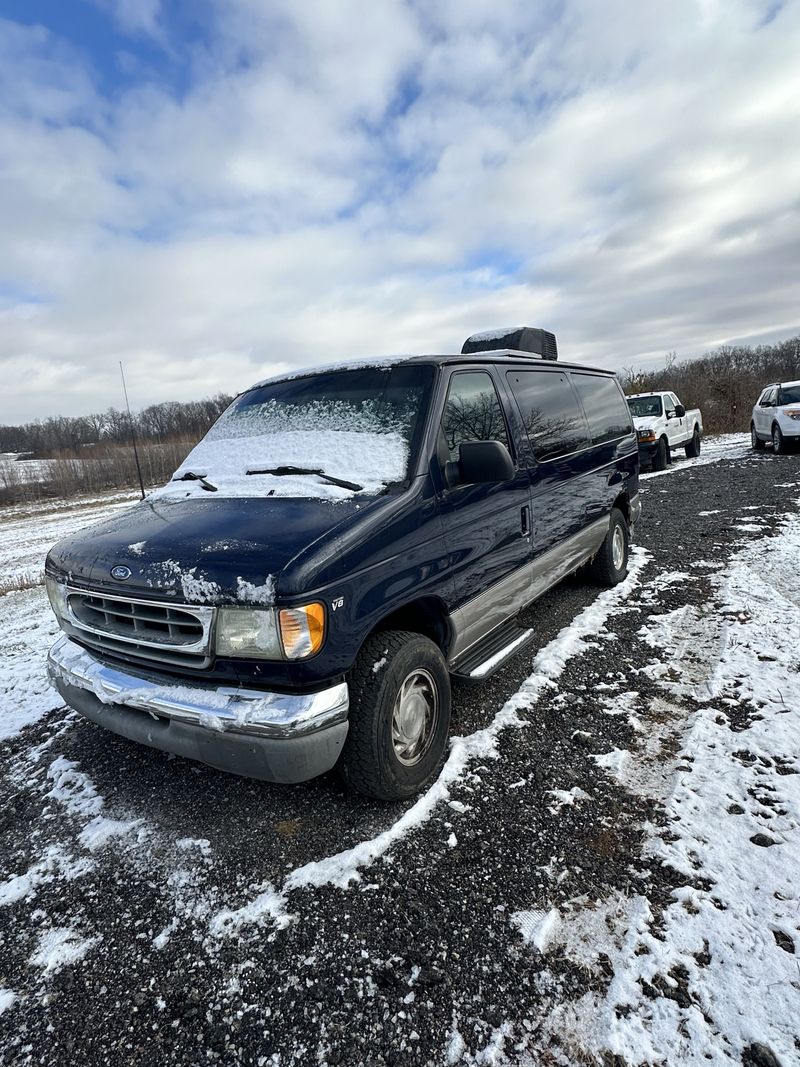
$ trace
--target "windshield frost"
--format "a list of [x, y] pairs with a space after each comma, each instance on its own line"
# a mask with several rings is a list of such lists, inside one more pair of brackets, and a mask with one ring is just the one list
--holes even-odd
[[283, 496], [345, 499], [357, 492], [376, 494], [406, 479], [424, 417], [433, 371], [431, 367], [405, 365], [328, 373], [266, 384], [239, 396], [180, 466], [170, 483], [158, 491], [159, 496], [205, 498], [225, 496]]

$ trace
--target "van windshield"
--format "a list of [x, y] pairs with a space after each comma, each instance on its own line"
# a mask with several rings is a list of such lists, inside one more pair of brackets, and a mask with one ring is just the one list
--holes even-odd
[[282, 496], [346, 499], [355, 493], [378, 494], [407, 479], [423, 431], [434, 371], [431, 365], [403, 363], [326, 372], [266, 383], [240, 395], [179, 467], [170, 483], [158, 491], [160, 496], [204, 498]]
[[662, 400], [660, 396], [656, 395], [650, 396], [643, 396], [631, 398], [627, 398], [628, 407], [633, 418], [644, 417], [660, 417], [662, 414]]

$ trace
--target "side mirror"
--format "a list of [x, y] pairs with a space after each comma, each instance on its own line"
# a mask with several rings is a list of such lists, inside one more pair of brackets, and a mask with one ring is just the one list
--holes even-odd
[[764, 399], [766, 400], [762, 401], [760, 406], [765, 407], [772, 407], [773, 405], [772, 400], [770, 399]]
[[666, 412], [666, 416], [667, 420], [676, 418], [677, 416], [677, 410], [670, 410]]
[[683, 418], [686, 414], [686, 410], [684, 406], [680, 404], [676, 406], [676, 413], [678, 417]]
[[497, 441], [476, 441], [462, 443], [459, 452], [459, 484], [493, 483], [506, 481], [514, 477], [514, 466], [510, 455], [505, 445]]

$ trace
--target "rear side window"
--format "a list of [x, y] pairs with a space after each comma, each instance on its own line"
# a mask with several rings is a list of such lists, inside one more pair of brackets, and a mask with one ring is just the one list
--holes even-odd
[[450, 459], [457, 460], [460, 446], [463, 441], [499, 441], [508, 448], [509, 444], [504, 416], [493, 381], [487, 373], [477, 371], [457, 373], [451, 379], [447, 400], [442, 418], [442, 429]]
[[607, 376], [584, 374], [572, 374], [572, 380], [580, 398], [587, 418], [593, 442], [597, 444], [618, 439], [632, 433], [632, 425], [628, 406], [615, 379]]
[[566, 373], [546, 371], [508, 371], [507, 380], [518, 404], [529, 439], [537, 460], [548, 460], [580, 450], [591, 443], [587, 424], [577, 397]]

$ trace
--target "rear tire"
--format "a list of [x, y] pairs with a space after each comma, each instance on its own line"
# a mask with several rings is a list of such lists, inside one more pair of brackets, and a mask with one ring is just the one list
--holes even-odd
[[669, 449], [666, 439], [662, 437], [659, 441], [652, 462], [652, 469], [655, 471], [664, 471], [669, 461]]
[[774, 454], [782, 454], [785, 450], [785, 445], [782, 432], [776, 422], [772, 428], [772, 444]]
[[751, 423], [751, 447], [755, 450], [763, 450], [765, 447], [765, 442], [761, 439], [758, 436], [754, 423]]
[[620, 583], [626, 577], [628, 566], [630, 537], [628, 524], [622, 512], [617, 508], [613, 508], [610, 515], [609, 528], [603, 544], [590, 565], [589, 572], [593, 581], [601, 586], [611, 587]]
[[701, 449], [701, 438], [699, 430], [696, 426], [691, 440], [685, 447], [685, 454], [687, 458], [695, 458], [699, 457]]
[[338, 768], [348, 786], [365, 795], [381, 800], [399, 800], [408, 798], [421, 791], [437, 777], [444, 761], [449, 733], [451, 694], [449, 673], [442, 653], [432, 641], [416, 632], [387, 631], [374, 634], [367, 639], [350, 675], [350, 699], [349, 730]]

